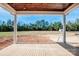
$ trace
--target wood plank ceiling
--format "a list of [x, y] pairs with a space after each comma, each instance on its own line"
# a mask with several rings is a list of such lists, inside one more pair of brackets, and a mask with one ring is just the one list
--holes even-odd
[[73, 4], [74, 3], [8, 3], [9, 5], [17, 11], [62, 11], [66, 10], [69, 6]]

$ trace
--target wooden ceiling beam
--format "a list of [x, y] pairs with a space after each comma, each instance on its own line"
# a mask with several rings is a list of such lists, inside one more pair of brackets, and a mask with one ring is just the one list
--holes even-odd
[[44, 15], [49, 15], [47, 14], [52, 15], [60, 15], [65, 14], [61, 11], [17, 11], [16, 14], [21, 15], [38, 15], [36, 14], [41, 15], [41, 14]]
[[70, 13], [72, 11], [77, 8], [79, 8], [79, 3], [75, 3], [73, 4], [68, 8], [64, 11], [65, 16], [66, 15]]
[[6, 3], [0, 3], [0, 7], [4, 8], [6, 10], [12, 14], [15, 14], [16, 13], [16, 9], [15, 11], [11, 6]]

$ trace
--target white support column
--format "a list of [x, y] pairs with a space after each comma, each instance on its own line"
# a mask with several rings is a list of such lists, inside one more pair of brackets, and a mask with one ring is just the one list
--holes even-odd
[[14, 38], [13, 43], [16, 44], [17, 40], [17, 18], [15, 13], [14, 18]]
[[63, 42], [66, 43], [66, 15], [64, 13], [63, 18]]

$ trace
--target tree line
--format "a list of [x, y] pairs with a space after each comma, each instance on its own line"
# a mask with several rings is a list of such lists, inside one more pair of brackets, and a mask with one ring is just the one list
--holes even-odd
[[[20, 23], [22, 22], [18, 22], [17, 25], [17, 30], [20, 31], [58, 31], [58, 30], [63, 28], [63, 26], [61, 22], [56, 22], [49, 24], [49, 22], [44, 20], [37, 20], [35, 23], [25, 24], [26, 23], [22, 24]], [[6, 22], [4, 21], [0, 23], [0, 32], [2, 32], [13, 31], [13, 21], [9, 20]], [[79, 31], [79, 20], [78, 18], [75, 22], [70, 22], [69, 20], [66, 24], [66, 30], [69, 31]]]

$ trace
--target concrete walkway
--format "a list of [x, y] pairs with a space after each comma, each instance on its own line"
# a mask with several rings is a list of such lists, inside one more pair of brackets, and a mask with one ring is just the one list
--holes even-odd
[[0, 51], [0, 55], [7, 56], [73, 56], [73, 54], [72, 54], [68, 51], [62, 47], [58, 44], [13, 44], [1, 50]]

